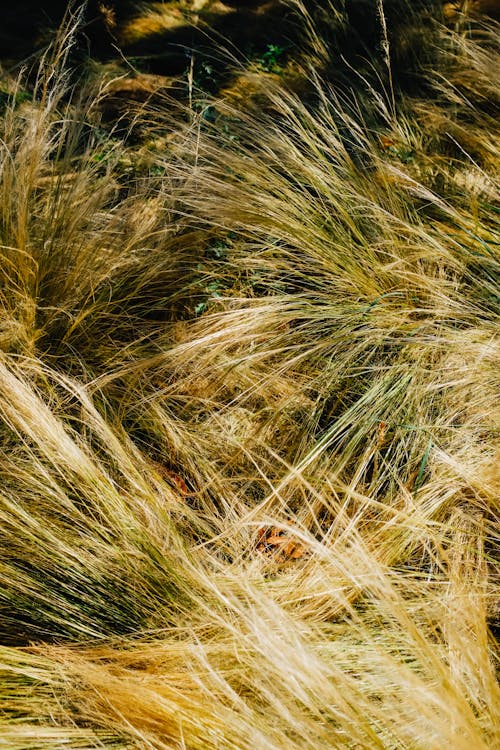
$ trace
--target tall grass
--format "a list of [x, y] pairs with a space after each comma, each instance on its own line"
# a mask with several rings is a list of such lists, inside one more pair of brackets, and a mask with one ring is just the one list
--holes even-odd
[[42, 64], [31, 102], [13, 98], [3, 117], [1, 146], [0, 393], [1, 555], [0, 746], [12, 750], [44, 748], [242, 748], [491, 749], [500, 745], [498, 668], [498, 557], [499, 423], [497, 140], [497, 36], [488, 29], [439, 31], [438, 65], [427, 70], [426, 97], [394, 96], [366, 78], [349, 100], [319, 75], [309, 70], [307, 103], [271, 77], [247, 73], [256, 96], [238, 107], [221, 97], [185, 112], [171, 101], [139, 115], [154, 134], [168, 132], [167, 147], [145, 154], [99, 122], [99, 103], [107, 92], [80, 81], [68, 87], [68, 54], [74, 29], [68, 25]]

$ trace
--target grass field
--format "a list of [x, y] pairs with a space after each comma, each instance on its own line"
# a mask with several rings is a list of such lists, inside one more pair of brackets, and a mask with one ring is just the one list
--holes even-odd
[[[364, 8], [351, 2], [351, 16], [334, 3], [314, 4], [287, 3], [296, 30], [292, 48], [276, 43], [234, 62], [229, 76], [192, 53], [183, 70], [165, 84], [129, 61], [74, 67], [81, 14], [70, 14], [34, 70], [2, 75], [0, 137], [0, 747], [9, 750], [331, 750], [494, 750], [500, 747], [500, 690], [498, 685], [500, 424], [499, 28], [478, 7], [365, 3], [374, 25], [364, 36], [348, 25]], [[159, 3], [124, 27], [134, 42], [166, 9]], [[349, 58], [349, 34], [358, 45]]]

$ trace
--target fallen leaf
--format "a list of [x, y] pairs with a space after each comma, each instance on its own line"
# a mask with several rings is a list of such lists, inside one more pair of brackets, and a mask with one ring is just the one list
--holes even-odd
[[379, 136], [379, 140], [381, 145], [384, 149], [389, 149], [395, 146], [397, 141], [393, 138], [389, 136], [382, 134]]
[[182, 495], [189, 495], [189, 489], [184, 479], [178, 475], [178, 474], [171, 470], [167, 469], [165, 473], [173, 482]]
[[268, 528], [262, 527], [258, 529], [258, 539], [256, 549], [259, 552], [274, 556], [278, 555], [283, 558], [288, 559], [298, 559], [304, 555], [306, 551], [306, 547], [301, 543], [295, 541], [286, 530], [275, 527]]
[[163, 465], [163, 464], [156, 461], [152, 461], [154, 468], [162, 478], [168, 480], [175, 485], [176, 488], [184, 497], [190, 494], [188, 486], [184, 479], [179, 474]]

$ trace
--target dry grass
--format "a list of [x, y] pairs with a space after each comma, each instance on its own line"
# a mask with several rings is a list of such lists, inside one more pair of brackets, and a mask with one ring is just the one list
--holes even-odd
[[491, 750], [500, 746], [498, 667], [498, 492], [500, 486], [498, 300], [498, 89], [491, 80], [499, 66], [496, 34], [486, 27], [474, 35], [463, 29], [441, 31], [439, 68], [427, 71], [429, 92], [425, 99], [386, 96], [372, 86], [349, 101], [310, 71], [308, 105], [272, 77], [248, 73], [254, 100], [217, 100], [209, 121], [200, 107], [173, 123], [167, 107], [144, 113], [152, 132], [170, 131], [166, 154], [132, 151], [115, 132], [105, 134], [96, 119], [103, 91], [90, 94], [65, 86], [71, 27], [43, 62], [32, 102], [7, 106], [1, 142], [0, 398], [1, 553], [0, 746], [10, 750], [78, 748], [231, 749]]

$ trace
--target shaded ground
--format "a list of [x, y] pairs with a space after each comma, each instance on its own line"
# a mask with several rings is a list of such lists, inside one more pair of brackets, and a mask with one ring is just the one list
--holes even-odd
[[[183, 77], [190, 90], [197, 89], [208, 94], [216, 94], [247, 68], [263, 73], [292, 76], [292, 88], [297, 86], [295, 63], [305, 63], [347, 91], [352, 87], [363, 88], [365, 80], [386, 91], [391, 85], [413, 94], [425, 93], [426, 66], [433, 65], [433, 45], [428, 43], [438, 20], [453, 26], [460, 22], [462, 11], [460, 3], [442, 3], [438, 0], [421, 0], [408, 6], [403, 15], [396, 0], [385, 0], [383, 27], [375, 0], [347, 0], [338, 6], [325, 2], [303, 2], [323, 46], [318, 48], [289, 0], [174, 0], [148, 3], [89, 0], [72, 55], [77, 68], [90, 58], [106, 64], [113, 63], [115, 73], [131, 79], [114, 89], [115, 104], [108, 108], [108, 120], [120, 116], [116, 98], [141, 102], [157, 91], [171, 86], [172, 78]], [[40, 3], [30, 0], [23, 0], [14, 6], [4, 3], [0, 10], [0, 60], [5, 70], [15, 73], [24, 65], [34, 65], [54, 36], [69, 4], [62, 0]], [[467, 6], [469, 22], [471, 6], [477, 15], [499, 16], [498, 0], [482, 0]], [[176, 89], [186, 94], [186, 85]]]
[[[287, 56], [301, 54], [305, 42], [303, 21], [298, 22], [292, 3], [278, 0], [174, 0], [170, 2], [101, 2], [91, 0], [87, 4], [84, 23], [74, 53], [76, 58], [90, 55], [102, 61], [125, 57], [131, 67], [143, 72], [171, 76], [184, 72], [192, 53], [196, 53], [202, 83], [212, 90], [227, 80], [228, 68], [255, 60], [270, 68], [285, 61]], [[345, 57], [357, 67], [373, 65], [380, 56], [381, 27], [375, 3], [362, 0], [350, 0], [333, 13], [326, 3], [304, 3], [327, 43], [327, 54], [331, 57], [330, 74], [337, 75]], [[0, 11], [0, 59], [16, 63], [44, 48], [53, 36], [67, 8], [67, 3], [59, 0], [41, 4], [30, 0], [25, 0], [14, 7], [4, 4]], [[384, 7], [392, 54], [402, 75], [406, 75], [419, 53], [415, 37], [422, 33], [422, 25], [431, 11], [435, 18], [439, 3], [431, 1], [413, 4], [411, 13], [402, 18], [393, 2], [385, 2]]]

